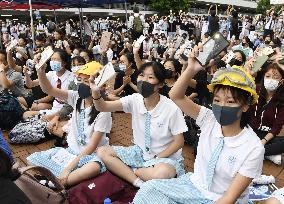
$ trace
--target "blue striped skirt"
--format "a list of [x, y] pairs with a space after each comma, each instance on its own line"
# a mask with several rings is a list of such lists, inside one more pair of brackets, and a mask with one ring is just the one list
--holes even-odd
[[[60, 149], [63, 149], [60, 147], [55, 147], [57, 148], [53, 148], [46, 151], [36, 152], [27, 157], [27, 160], [34, 165], [44, 167], [50, 170], [55, 176], [59, 177], [63, 171], [64, 169], [64, 164], [60, 165], [52, 160], [51, 157], [57, 153]], [[100, 158], [94, 153], [93, 154], [84, 156], [81, 158], [77, 166], [74, 170], [81, 167], [86, 164], [90, 162], [98, 162], [101, 168], [100, 173], [106, 172], [106, 168], [104, 164]], [[76, 156], [78, 156], [69, 148], [65, 149], [70, 153]]]

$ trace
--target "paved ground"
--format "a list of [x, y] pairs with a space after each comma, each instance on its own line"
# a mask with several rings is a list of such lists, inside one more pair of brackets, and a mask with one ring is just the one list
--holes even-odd
[[[113, 126], [112, 131], [110, 135], [110, 143], [113, 145], [118, 145], [127, 146], [131, 145], [132, 136], [131, 121], [131, 115], [123, 113], [113, 113]], [[49, 149], [53, 145], [54, 141], [49, 141], [44, 143], [36, 145], [10, 145], [13, 152], [15, 158], [23, 165], [27, 165], [26, 157], [32, 153], [38, 151]], [[284, 164], [278, 166], [268, 161], [264, 161], [263, 174], [271, 175], [275, 176], [277, 181], [276, 186], [280, 187], [284, 187]], [[193, 154], [193, 150], [190, 146], [186, 145], [183, 149], [183, 155], [185, 159], [185, 167], [187, 171], [193, 171], [194, 158]], [[4, 134], [7, 140], [7, 133]]]

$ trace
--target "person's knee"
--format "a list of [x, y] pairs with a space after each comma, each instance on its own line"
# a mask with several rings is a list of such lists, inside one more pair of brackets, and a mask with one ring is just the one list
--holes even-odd
[[153, 175], [154, 179], [167, 179], [175, 177], [176, 173], [176, 171], [174, 167], [168, 164], [159, 164], [155, 166], [154, 169]]
[[266, 201], [265, 200], [265, 204], [281, 204], [281, 202], [275, 198], [271, 198]]
[[103, 160], [104, 161], [107, 157], [112, 156], [113, 156], [113, 151], [112, 147], [106, 146], [102, 146], [104, 147], [99, 147], [96, 152], [97, 156]]

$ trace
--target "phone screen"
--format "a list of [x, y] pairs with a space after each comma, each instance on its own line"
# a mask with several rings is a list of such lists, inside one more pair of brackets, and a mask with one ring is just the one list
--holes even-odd
[[203, 45], [203, 51], [199, 53], [199, 56], [197, 57], [196, 58], [201, 65], [204, 66], [208, 64], [211, 59], [213, 59], [227, 47], [229, 46], [229, 42], [225, 39], [221, 33], [217, 32]]

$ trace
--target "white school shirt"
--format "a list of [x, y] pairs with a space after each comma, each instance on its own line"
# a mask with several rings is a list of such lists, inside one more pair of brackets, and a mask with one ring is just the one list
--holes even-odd
[[89, 123], [89, 114], [91, 111], [91, 107], [85, 108], [84, 107], [84, 101], [82, 101], [81, 108], [85, 112], [84, 127], [84, 133], [86, 136], [86, 145], [83, 146], [78, 143], [77, 139], [78, 135], [79, 113], [76, 109], [77, 99], [78, 101], [79, 96], [77, 91], [73, 91], [69, 90], [68, 92], [68, 96], [67, 103], [73, 107], [74, 109], [72, 115], [70, 127], [67, 138], [67, 142], [69, 147], [77, 154], [79, 154], [88, 144], [94, 132], [99, 132], [104, 133], [97, 147], [103, 146], [109, 144], [109, 140], [107, 136], [106, 138], [106, 133], [110, 133], [110, 131], [112, 127], [112, 120], [111, 113], [109, 112], [100, 112], [97, 116], [94, 121], [90, 126]]
[[[190, 178], [192, 182], [206, 198], [215, 201], [222, 197], [229, 187], [237, 173], [249, 178], [255, 178], [261, 176], [264, 154], [264, 147], [258, 137], [250, 127], [245, 127], [237, 136], [231, 137], [225, 137], [223, 136], [220, 124], [217, 122], [212, 111], [212, 110], [202, 107], [197, 118], [196, 123], [200, 128], [201, 132], [197, 151], [198, 153], [195, 160], [194, 167], [194, 172]], [[219, 141], [219, 137], [224, 137], [224, 147], [223, 148], [216, 166], [215, 173], [213, 177], [213, 180], [210, 191], [207, 188], [206, 176], [207, 168], [211, 156]], [[239, 204], [248, 204], [249, 189], [247, 188], [238, 200]]]
[[[144, 104], [143, 96], [137, 93], [133, 94], [122, 98], [120, 100], [122, 104], [124, 112], [132, 114], [132, 125], [134, 141], [134, 144], [138, 145], [143, 151], [143, 156], [144, 160], [148, 160], [152, 158], [167, 148], [174, 140], [174, 136], [182, 133], [188, 130], [181, 110], [175, 105], [173, 101], [164, 96], [160, 95], [160, 100], [154, 109], [148, 112], [152, 115], [150, 128], [151, 140], [151, 153], [146, 152], [145, 147], [145, 142], [144, 138], [145, 130], [145, 118], [147, 110]], [[181, 149], [169, 157], [170, 158], [177, 159], [181, 157], [182, 149]]]
[[[68, 90], [68, 87], [71, 82], [74, 81], [75, 77], [75, 75], [71, 72], [67, 70], [66, 70], [64, 74], [60, 77], [57, 76], [56, 71], [51, 71], [47, 73], [47, 77], [52, 86], [53, 87], [57, 87], [57, 81], [59, 77], [61, 81], [61, 89], [66, 90]], [[53, 103], [52, 110], [41, 110], [40, 113], [41, 113], [45, 112], [47, 115], [55, 113], [60, 110], [63, 106], [65, 104], [61, 104], [56, 101], [58, 100], [54, 100]]]

